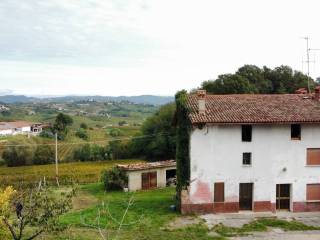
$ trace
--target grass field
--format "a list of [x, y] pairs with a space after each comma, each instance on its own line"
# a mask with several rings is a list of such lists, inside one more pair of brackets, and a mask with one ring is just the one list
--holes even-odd
[[[116, 230], [118, 226], [114, 220], [120, 221], [126, 209], [128, 200], [132, 197], [134, 201], [128, 212], [124, 221], [124, 225], [119, 233], [118, 239], [142, 239], [147, 240], [156, 239], [163, 240], [168, 239], [183, 240], [200, 239], [198, 240], [211, 239], [224, 239], [222, 238], [212, 238], [208, 236], [208, 229], [202, 224], [200, 224], [180, 229], [170, 230], [166, 227], [169, 222], [180, 216], [180, 214], [170, 209], [170, 205], [175, 204], [175, 188], [166, 188], [147, 191], [139, 191], [134, 193], [114, 192], [104, 193], [102, 184], [90, 184], [81, 187], [81, 191], [97, 199], [97, 202], [83, 210], [74, 211], [65, 215], [61, 219], [61, 223], [70, 227], [66, 232], [60, 234], [58, 238], [51, 238], [47, 236], [48, 239], [79, 239], [83, 240], [96, 239], [100, 239], [98, 230], [94, 228], [88, 228], [88, 225], [97, 226], [98, 207], [101, 211], [100, 224], [104, 232], [109, 232], [111, 239], [116, 235]], [[102, 201], [108, 207], [101, 208]], [[103, 209], [109, 209], [104, 212]]]
[[[63, 163], [59, 164], [59, 180], [61, 184], [68, 184], [74, 181], [75, 182], [83, 184], [86, 183], [97, 183], [100, 179], [102, 170], [110, 168], [116, 164], [121, 163], [128, 163], [141, 162], [141, 160], [109, 160], [111, 161], [91, 162], [85, 162]], [[16, 186], [22, 184], [32, 184], [37, 182], [45, 177], [48, 182], [55, 182], [55, 167], [54, 163], [49, 165], [39, 165], [19, 167], [0, 167], [0, 187], [12, 185]]]

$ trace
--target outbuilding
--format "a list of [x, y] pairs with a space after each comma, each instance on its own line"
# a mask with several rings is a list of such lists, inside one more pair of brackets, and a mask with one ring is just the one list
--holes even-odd
[[176, 174], [176, 162], [173, 160], [165, 160], [167, 161], [151, 162], [147, 163], [127, 164], [119, 164], [116, 166], [125, 171], [128, 177], [128, 190], [130, 191], [145, 190], [154, 188], [158, 188], [165, 187], [170, 183], [175, 182]]

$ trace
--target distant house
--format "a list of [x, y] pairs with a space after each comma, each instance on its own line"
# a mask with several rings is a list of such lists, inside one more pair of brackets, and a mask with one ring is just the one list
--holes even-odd
[[202, 89], [195, 94], [188, 95], [186, 103], [189, 112], [186, 116], [191, 125], [187, 156], [184, 161], [189, 161], [185, 165], [178, 163], [179, 171], [185, 171], [186, 176], [191, 176], [186, 179], [187, 185], [181, 190], [181, 213], [210, 213], [248, 211], [291, 211], [295, 212], [310, 211], [320, 211], [320, 89], [318, 86], [314, 94], [309, 94], [304, 91], [299, 94], [244, 94], [222, 95], [208, 95]]
[[175, 178], [176, 174], [176, 162], [173, 160], [169, 160], [165, 161], [153, 162], [148, 163], [126, 164], [119, 164], [116, 166], [125, 171], [128, 177], [128, 191], [145, 190], [155, 188], [165, 187], [170, 179]]
[[10, 108], [4, 105], [0, 105], [0, 112], [10, 111]]
[[32, 123], [24, 121], [15, 121], [13, 122], [0, 122], [0, 136], [5, 136], [23, 134], [28, 134], [37, 135], [42, 132], [43, 128], [47, 126], [40, 123]]

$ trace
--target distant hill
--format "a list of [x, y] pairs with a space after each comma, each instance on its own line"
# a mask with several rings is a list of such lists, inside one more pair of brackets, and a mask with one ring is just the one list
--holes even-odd
[[138, 104], [164, 105], [165, 104], [174, 101], [174, 98], [171, 96], [159, 96], [151, 95], [129, 96], [120, 96], [116, 97], [106, 96], [74, 96], [52, 97], [30, 97], [22, 95], [6, 95], [4, 96], [0, 96], [0, 102], [6, 103], [8, 104], [12, 103], [16, 103], [23, 102], [21, 103], [34, 102], [67, 102], [82, 101], [91, 100], [100, 102], [113, 101], [119, 102], [120, 101], [127, 101]]

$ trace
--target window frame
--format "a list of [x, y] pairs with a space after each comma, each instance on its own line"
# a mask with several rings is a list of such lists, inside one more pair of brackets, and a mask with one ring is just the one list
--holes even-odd
[[[242, 155], [242, 165], [245, 166], [252, 166], [252, 152], [243, 152]], [[249, 164], [245, 163], [245, 160], [248, 160], [248, 159], [245, 159], [245, 155], [247, 155], [248, 156], [249, 154], [249, 160], [250, 163]]]
[[242, 142], [252, 142], [252, 125], [241, 125], [241, 134], [242, 136], [241, 135]]
[[[291, 124], [291, 140], [301, 140], [301, 124]], [[293, 136], [295, 132], [295, 130], [299, 131], [298, 132], [298, 136]], [[298, 127], [298, 129], [293, 129], [296, 127]]]

